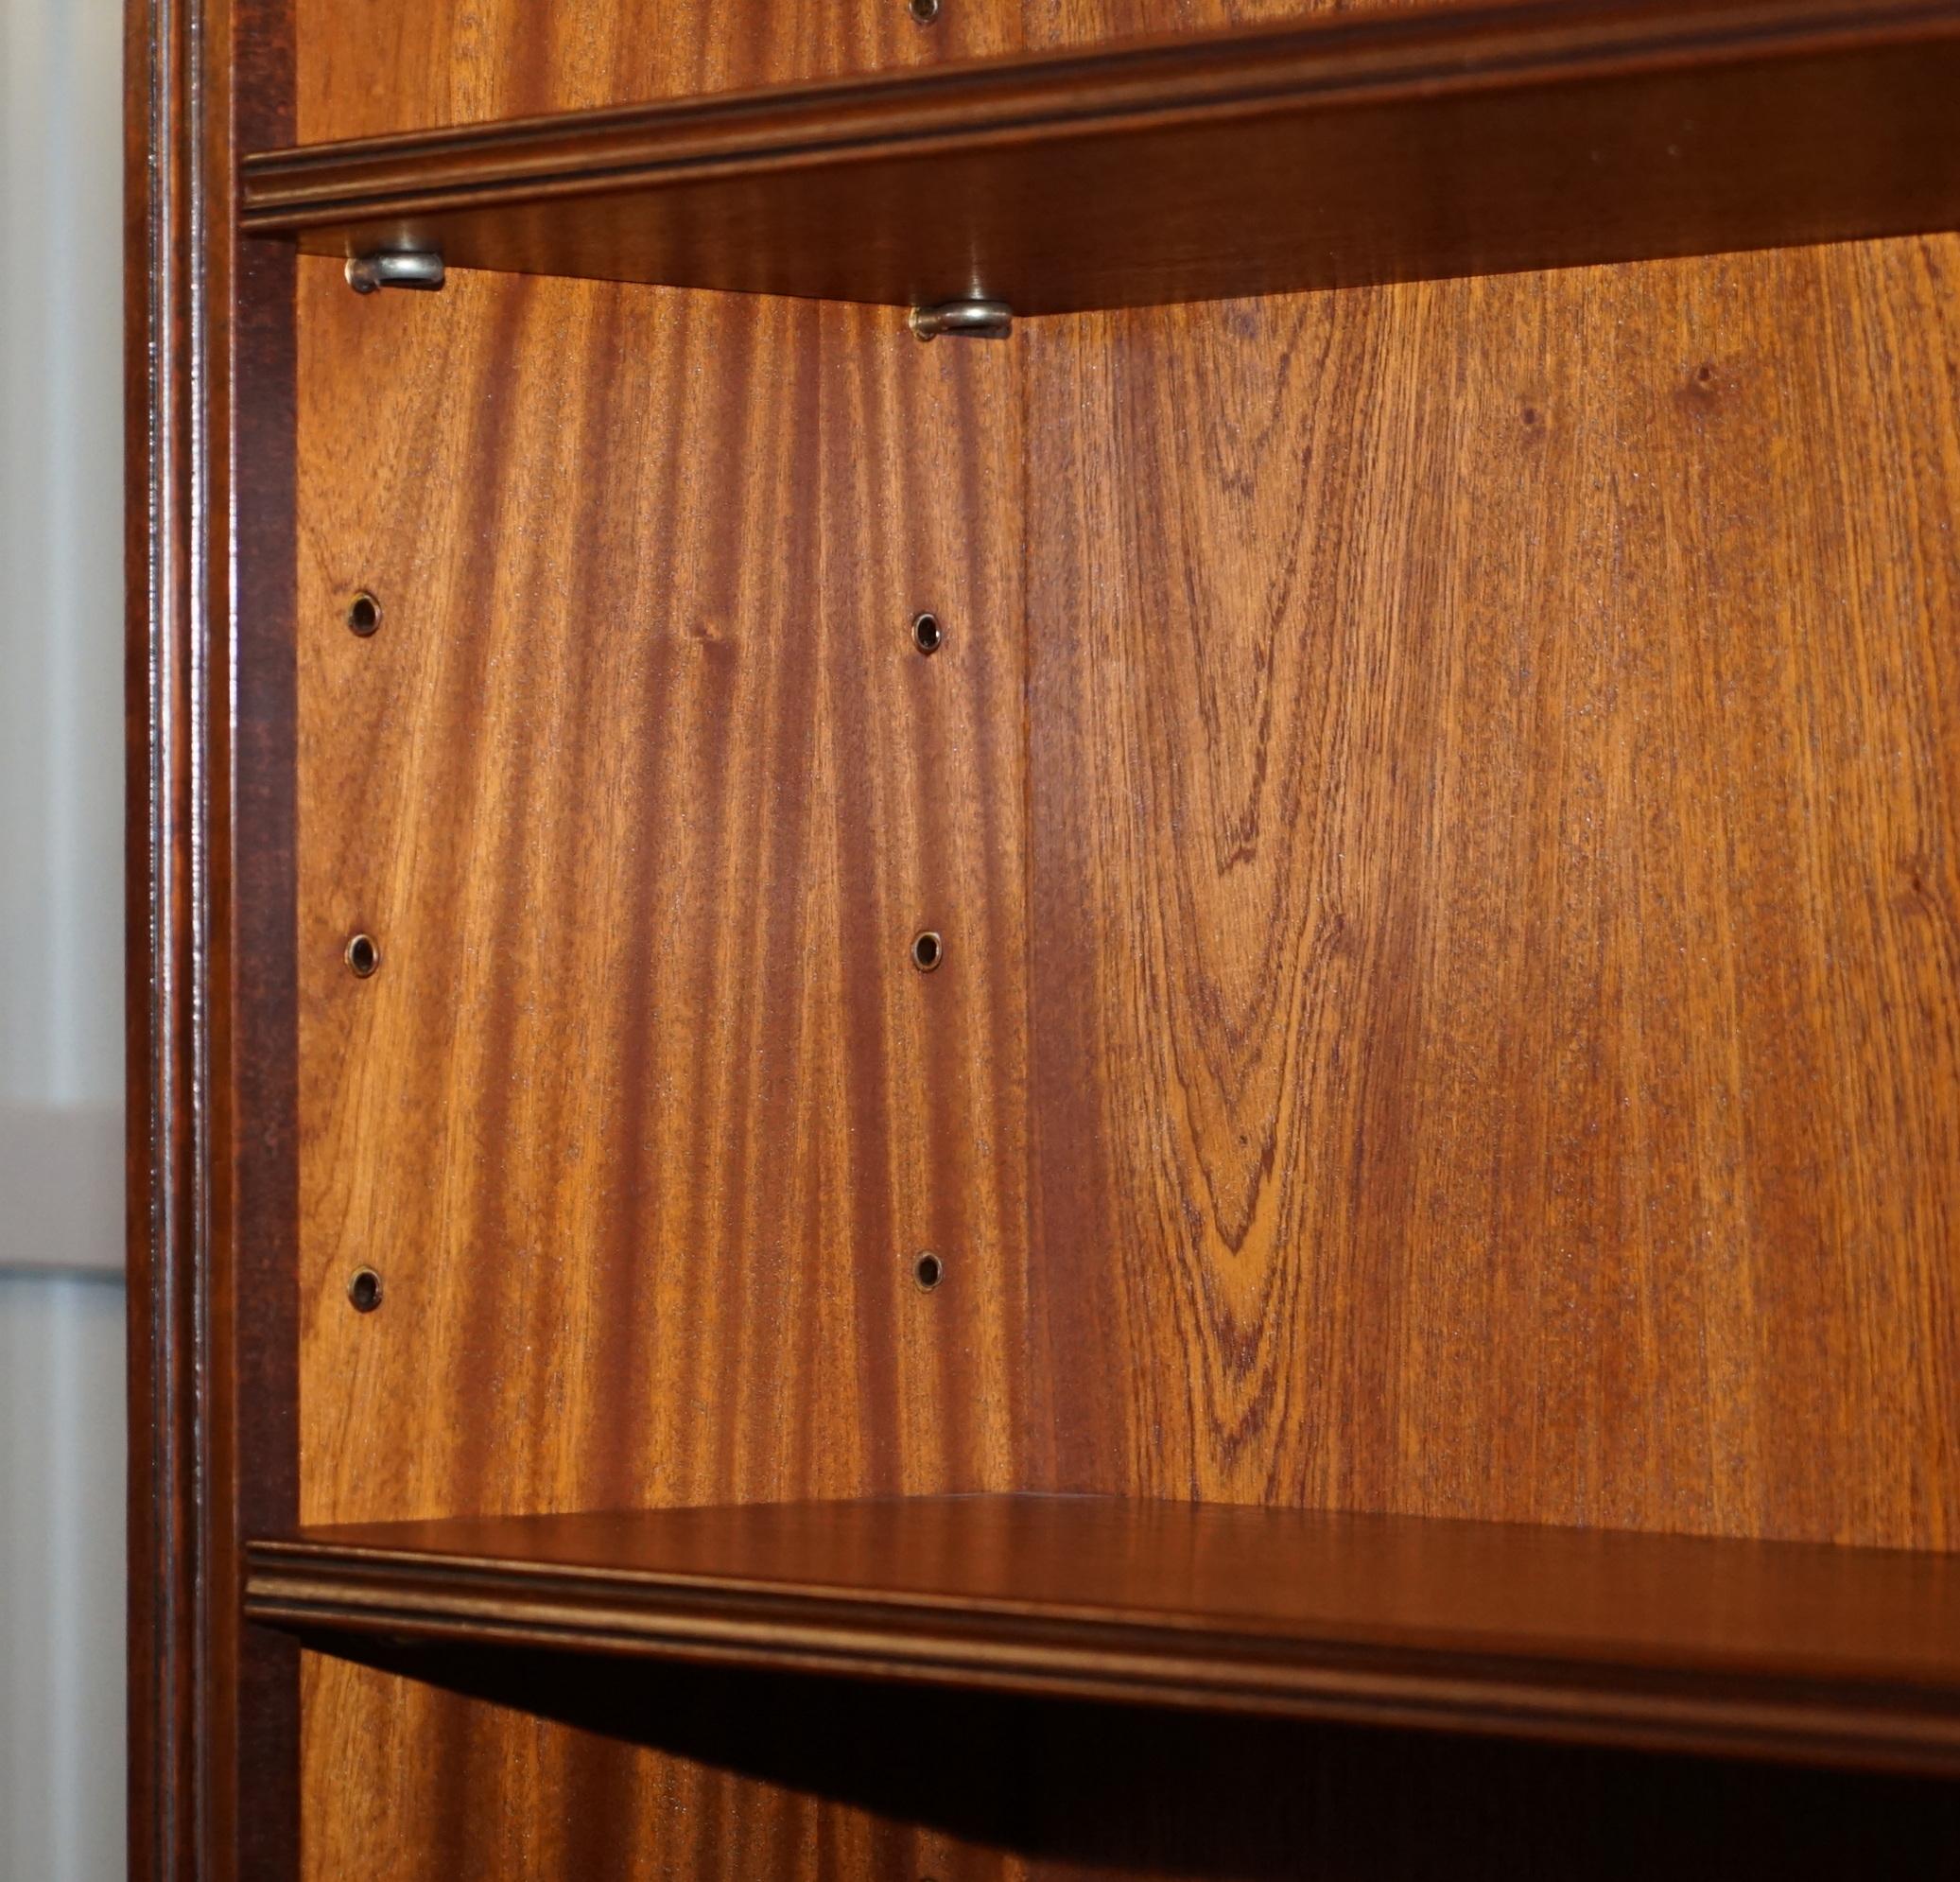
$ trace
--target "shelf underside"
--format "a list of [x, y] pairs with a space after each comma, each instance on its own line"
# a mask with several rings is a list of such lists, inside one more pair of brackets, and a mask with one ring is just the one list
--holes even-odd
[[435, 246], [452, 266], [907, 305], [983, 294], [1032, 314], [1917, 233], [1960, 226], [1960, 7], [1951, 0], [1624, 0], [1325, 19], [1281, 30], [1229, 33], [261, 153], [243, 166], [242, 226], [323, 254]]
[[1261, 1714], [1275, 1714], [1921, 1770], [1960, 1771], [1960, 1557], [1442, 1521], [1065, 1497], [989, 1496], [443, 1521], [317, 1529], [251, 1546], [246, 1605], [252, 1619], [304, 1630], [517, 1646]]

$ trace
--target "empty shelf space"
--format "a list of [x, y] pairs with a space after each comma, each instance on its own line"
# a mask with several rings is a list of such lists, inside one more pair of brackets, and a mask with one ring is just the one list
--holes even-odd
[[255, 1621], [302, 1629], [521, 1646], [987, 1689], [1926, 1770], [1960, 1772], [1960, 1557], [1434, 1520], [1069, 1497], [988, 1495], [445, 1521], [315, 1529], [250, 1545], [246, 1610]]
[[253, 154], [243, 166], [242, 227], [326, 254], [439, 249], [452, 266], [912, 305], [985, 295], [1033, 314], [1918, 233], [1960, 226], [1960, 0], [1619, 0], [1327, 18], [1282, 28], [1218, 33]]

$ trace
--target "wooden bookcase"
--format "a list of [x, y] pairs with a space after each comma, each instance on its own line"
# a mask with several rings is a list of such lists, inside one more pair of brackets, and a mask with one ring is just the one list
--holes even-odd
[[[131, 1857], [137, 1877], [1151, 1876], [1947, 1873], [1960, 1863], [1960, 0], [1547, 0], [1358, 12], [1308, 0], [966, 0], [650, 7], [638, 0], [130, 0]], [[919, 340], [911, 311], [983, 301], [1013, 310], [1005, 335]], [[351, 291], [380, 256], [442, 270], [441, 291]]]

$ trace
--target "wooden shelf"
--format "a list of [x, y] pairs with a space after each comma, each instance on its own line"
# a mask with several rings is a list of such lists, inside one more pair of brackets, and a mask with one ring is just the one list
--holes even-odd
[[242, 227], [323, 254], [436, 246], [453, 266], [908, 305], [981, 293], [1032, 314], [1914, 233], [1960, 226], [1960, 0], [1622, 0], [1329, 19], [1279, 30], [1243, 31], [307, 148], [248, 157], [243, 166]]
[[245, 1609], [254, 1620], [304, 1629], [504, 1644], [1243, 1712], [1281, 1714], [1922, 1770], [1960, 1771], [1960, 1557], [1469, 1523], [1055, 1497], [994, 1496], [472, 1520], [320, 1529], [251, 1545]]

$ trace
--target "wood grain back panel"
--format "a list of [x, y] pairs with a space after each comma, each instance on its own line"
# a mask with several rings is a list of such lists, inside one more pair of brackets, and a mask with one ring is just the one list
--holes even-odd
[[296, 0], [300, 141], [309, 142], [752, 87], [1013, 51], [1022, 43], [1017, 0], [947, 0], [929, 26], [913, 20], [907, 0], [844, 8], [821, 0], [739, 0], [734, 8], [685, 0], [650, 9], [640, 0]]
[[[1354, 9], [1340, 0], [941, 0], [937, 17], [924, 26], [912, 17], [910, 0], [878, 0], [846, 9], [824, 0], [739, 0], [734, 8], [686, 0], [650, 9], [639, 0], [295, 0], [300, 142], [308, 143], [828, 78], [1011, 53], [1024, 46], [1064, 46], [1210, 26], [1292, 19]], [[1456, 0], [1373, 0], [1369, 11], [1437, 9]]]
[[[1085, 45], [1122, 39], [1238, 26], [1258, 26], [1343, 13], [1383, 14], [1447, 10], [1464, 6], [1466, 0], [1022, 0], [1021, 17], [1027, 44], [1032, 47]], [[1533, 4], [1533, 0], [1492, 0], [1496, 7]]]
[[1038, 1298], [1081, 1358], [1056, 1428], [1066, 1482], [1175, 1496], [1932, 1547], [1960, 1539], [1960, 739], [1957, 244], [1938, 239], [1034, 322], [1022, 337], [1031, 413], [1028, 523]]

